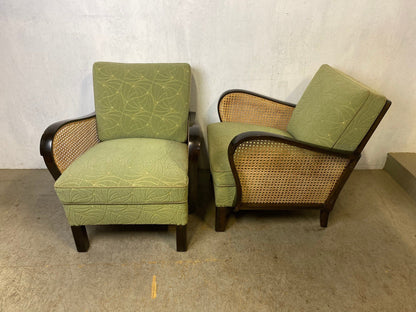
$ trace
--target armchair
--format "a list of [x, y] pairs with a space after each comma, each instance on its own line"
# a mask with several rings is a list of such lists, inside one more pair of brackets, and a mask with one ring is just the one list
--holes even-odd
[[64, 209], [73, 234], [77, 250], [82, 253], [88, 250], [89, 242], [85, 225], [116, 224], [166, 224], [176, 226], [176, 243], [178, 251], [186, 251], [186, 229], [188, 217], [188, 201], [191, 206], [196, 205], [197, 177], [197, 163], [200, 147], [199, 129], [195, 122], [195, 113], [189, 113], [190, 85], [190, 66], [186, 64], [128, 64], [99, 62], [93, 65], [94, 92], [96, 112], [84, 117], [54, 123], [45, 130], [40, 143], [40, 152], [44, 159], [46, 165], [55, 180], [55, 189]]
[[215, 231], [225, 231], [227, 215], [230, 211], [249, 210], [311, 208], [320, 210], [320, 225], [326, 228], [329, 215], [343, 186], [360, 158], [361, 152], [391, 104], [389, 100], [350, 77], [327, 65], [322, 65], [310, 83], [297, 105], [277, 100], [244, 90], [231, 90], [224, 93], [219, 99], [218, 110], [221, 122], [208, 125], [208, 140], [210, 165], [214, 188], [216, 208]]

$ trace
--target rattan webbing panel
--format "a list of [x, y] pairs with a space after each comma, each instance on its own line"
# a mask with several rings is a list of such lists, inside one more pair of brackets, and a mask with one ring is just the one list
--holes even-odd
[[77, 158], [87, 150], [99, 142], [96, 126], [96, 118], [92, 117], [87, 119], [68, 123], [60, 128], [55, 134], [53, 142], [53, 154], [55, 162], [61, 173]]
[[276, 141], [264, 139], [245, 141], [236, 148], [233, 158], [241, 186], [241, 203], [267, 203], [280, 204], [297, 203], [320, 204], [325, 202], [349, 161], [348, 159], [319, 153]]
[[235, 122], [241, 122], [265, 126], [277, 128], [282, 130], [286, 130], [288, 124], [292, 114], [294, 107], [282, 104], [266, 99], [253, 95], [240, 92], [234, 92], [226, 95], [222, 98], [219, 104], [219, 113], [222, 121]]

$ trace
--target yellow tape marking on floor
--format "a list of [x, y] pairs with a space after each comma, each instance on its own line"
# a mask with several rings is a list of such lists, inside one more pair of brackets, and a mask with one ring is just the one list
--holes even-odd
[[156, 281], [156, 277], [157, 276], [153, 275], [152, 286], [152, 290], [151, 295], [152, 299], [155, 299], [157, 295], [156, 291], [157, 289]]

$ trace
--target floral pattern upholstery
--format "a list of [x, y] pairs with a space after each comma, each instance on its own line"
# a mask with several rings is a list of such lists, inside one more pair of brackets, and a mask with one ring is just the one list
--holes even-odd
[[186, 64], [129, 64], [98, 62], [93, 65], [93, 80], [98, 134], [101, 141], [120, 138], [138, 137], [167, 139], [182, 142], [186, 141], [187, 131], [187, 121], [189, 109], [190, 85], [190, 66]]

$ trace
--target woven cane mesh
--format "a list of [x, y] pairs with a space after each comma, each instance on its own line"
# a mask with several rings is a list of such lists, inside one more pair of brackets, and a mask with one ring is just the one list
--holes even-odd
[[323, 154], [275, 141], [264, 139], [257, 140], [247, 141], [239, 145], [235, 151], [233, 159], [236, 167], [242, 190], [242, 203], [304, 203], [317, 204], [324, 203], [350, 160], [339, 157]]
[[77, 158], [87, 150], [99, 142], [96, 127], [96, 118], [92, 117], [84, 120], [69, 123], [61, 127], [55, 134], [53, 142], [53, 154], [55, 162], [61, 173]]
[[265, 126], [277, 128], [282, 130], [286, 130], [288, 124], [292, 114], [294, 107], [282, 104], [250, 94], [235, 92], [226, 95], [222, 98], [219, 104], [219, 113], [222, 121], [235, 122], [241, 122]]

